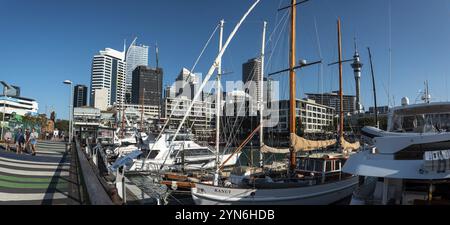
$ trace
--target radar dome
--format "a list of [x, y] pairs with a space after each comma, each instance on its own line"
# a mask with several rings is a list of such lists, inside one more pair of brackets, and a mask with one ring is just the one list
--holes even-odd
[[410, 102], [408, 97], [403, 97], [401, 100], [401, 102], [402, 106], [406, 106], [409, 105], [409, 101]]

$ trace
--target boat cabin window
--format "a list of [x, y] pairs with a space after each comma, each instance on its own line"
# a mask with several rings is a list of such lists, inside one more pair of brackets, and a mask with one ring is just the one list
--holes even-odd
[[157, 150], [153, 150], [151, 151], [150, 152], [150, 153], [148, 157], [149, 159], [153, 159], [156, 158], [156, 157], [159, 153], [161, 151]]
[[416, 132], [421, 133], [423, 132], [450, 131], [450, 113], [435, 113], [413, 114], [408, 114], [398, 113], [398, 114], [394, 112], [392, 119], [393, 124], [392, 131], [397, 132]]
[[395, 152], [394, 159], [397, 160], [422, 160], [426, 151], [434, 151], [445, 150], [450, 149], [450, 141], [443, 141], [445, 142], [440, 142], [421, 144], [415, 144], [407, 147], [396, 153]]
[[177, 155], [179, 151], [180, 150], [173, 150], [170, 155], [170, 158], [175, 158]]
[[185, 149], [184, 151], [184, 155], [185, 157], [190, 156], [199, 156], [212, 155], [212, 152], [207, 149]]
[[298, 169], [302, 171], [314, 172], [318, 173], [322, 173], [324, 168], [324, 161], [325, 163], [325, 172], [331, 172], [340, 171], [341, 169], [341, 165], [340, 160], [334, 160], [336, 159], [330, 160], [319, 159], [305, 158], [300, 158], [298, 161]]
[[320, 174], [323, 170], [323, 164], [324, 160], [322, 159], [300, 158], [302, 159], [298, 160], [298, 167], [297, 167], [299, 170], [313, 172], [320, 172]]
[[[176, 136], [175, 141], [192, 141], [193, 139], [191, 135], [177, 135], [177, 138]], [[167, 141], [171, 141], [173, 139], [173, 135], [169, 135], [171, 136], [168, 136]]]

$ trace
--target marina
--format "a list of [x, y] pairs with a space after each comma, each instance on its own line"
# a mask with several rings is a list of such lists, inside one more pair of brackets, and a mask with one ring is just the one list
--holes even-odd
[[[123, 50], [106, 49], [91, 51], [90, 86], [75, 83], [73, 77], [59, 84], [70, 88], [67, 119], [60, 118], [54, 109], [42, 114], [36, 100], [22, 96], [21, 88], [6, 81], [1, 81], [0, 110], [2, 114], [0, 152], [0, 205], [58, 205], [205, 206], [344, 205], [450, 205], [450, 102], [431, 96], [438, 84], [429, 82], [436, 77], [403, 77], [401, 82], [392, 82], [392, 23], [391, 0], [382, 6], [388, 8], [389, 42], [378, 44], [380, 37], [356, 36], [356, 22], [336, 13], [335, 20], [329, 20], [330, 9], [318, 0], [280, 0], [279, 5], [262, 0], [251, 0], [228, 4], [241, 6], [236, 14], [219, 10], [195, 30], [196, 34], [182, 45], [200, 51], [192, 66], [174, 70], [170, 65], [169, 74], [180, 73], [167, 79], [167, 63], [160, 60], [167, 55], [157, 42], [149, 46], [139, 43], [136, 35], [129, 44], [124, 40]], [[244, 57], [244, 50], [251, 52], [253, 56], [242, 64], [242, 79], [234, 80], [234, 57]], [[191, 212], [184, 208], [175, 216], [181, 220], [197, 219], [207, 221], [211, 213]], [[396, 95], [402, 91], [413, 96], [401, 98], [400, 104], [395, 104]], [[418, 79], [424, 88], [413, 94]], [[179, 44], [170, 37], [165, 47]], [[154, 66], [150, 66], [149, 54], [154, 56]], [[388, 57], [378, 53], [388, 48]], [[243, 40], [253, 44], [238, 44]], [[323, 14], [311, 16], [319, 11]]]

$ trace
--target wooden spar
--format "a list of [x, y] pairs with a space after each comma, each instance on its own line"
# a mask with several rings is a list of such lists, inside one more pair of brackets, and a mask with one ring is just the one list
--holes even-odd
[[[296, 0], [291, 0], [291, 22], [290, 45], [290, 73], [289, 77], [290, 83], [290, 117], [289, 121], [290, 127], [290, 134], [296, 134], [296, 74], [294, 68], [296, 65], [296, 7], [297, 3]], [[296, 167], [296, 153], [292, 147], [290, 149], [290, 167], [291, 171], [294, 171]]]
[[341, 22], [339, 17], [338, 20], [337, 24], [338, 34], [338, 39], [339, 63], [339, 88], [340, 108], [340, 114], [339, 133], [339, 139], [340, 141], [343, 136], [344, 128], [344, 120], [343, 101], [343, 89], [342, 85], [343, 81], [343, 77], [342, 58], [342, 51], [341, 32]]
[[241, 151], [248, 143], [254, 136], [259, 130], [261, 125], [261, 123], [241, 144], [227, 159], [223, 162], [219, 169], [219, 171], [222, 171], [226, 164], [233, 156]]

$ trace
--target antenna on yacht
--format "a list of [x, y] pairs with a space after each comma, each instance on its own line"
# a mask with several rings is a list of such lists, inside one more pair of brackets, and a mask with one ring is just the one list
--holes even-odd
[[424, 83], [425, 88], [422, 98], [423, 101], [428, 104], [429, 102], [430, 104], [431, 96], [429, 92], [429, 88], [428, 81], [427, 79]]

